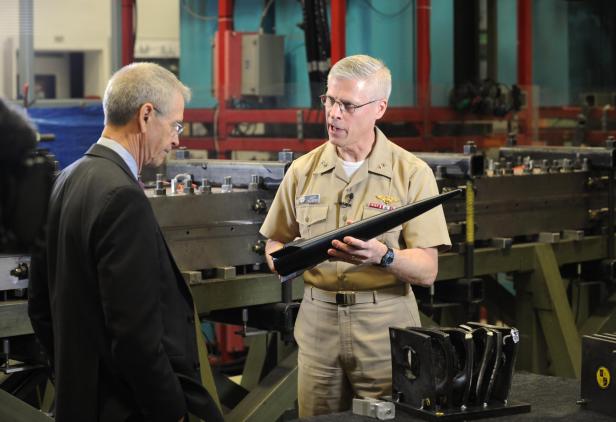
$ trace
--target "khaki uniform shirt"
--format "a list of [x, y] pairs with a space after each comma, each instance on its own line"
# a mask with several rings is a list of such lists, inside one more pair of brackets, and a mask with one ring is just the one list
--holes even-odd
[[[346, 174], [336, 152], [336, 147], [328, 142], [294, 161], [283, 179], [260, 231], [267, 238], [285, 243], [299, 237], [308, 239], [328, 231], [344, 226], [347, 220], [358, 221], [386, 211], [380, 207], [389, 206], [398, 207], [437, 195], [438, 188], [432, 171], [425, 162], [388, 140], [379, 129], [375, 127], [376, 141], [370, 154], [360, 168], [349, 178]], [[357, 265], [334, 261], [325, 261], [304, 273], [304, 282], [325, 290], [372, 290], [393, 285], [398, 282], [395, 276], [377, 266], [366, 264]], [[442, 249], [451, 245], [442, 207], [439, 206], [381, 235], [377, 239], [390, 247], [399, 249], [436, 247]]]

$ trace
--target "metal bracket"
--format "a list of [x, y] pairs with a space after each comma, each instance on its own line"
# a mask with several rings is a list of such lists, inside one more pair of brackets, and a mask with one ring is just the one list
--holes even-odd
[[493, 247], [503, 250], [507, 250], [511, 249], [513, 241], [513, 239], [511, 238], [503, 238], [500, 237], [496, 238], [492, 238], [490, 241], [490, 245]]
[[567, 229], [562, 231], [562, 239], [565, 240], [571, 240], [578, 241], [583, 239], [584, 237], [584, 231], [582, 230], [573, 230]]
[[540, 234], [539, 232], [538, 242], [541, 243], [556, 243], [560, 241], [560, 233], [545, 232], [541, 232]]

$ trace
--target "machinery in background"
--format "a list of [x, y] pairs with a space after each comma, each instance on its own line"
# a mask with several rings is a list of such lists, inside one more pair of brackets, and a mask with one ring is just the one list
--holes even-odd
[[164, 169], [166, 174], [159, 173], [155, 182], [147, 183], [146, 193], [175, 260], [182, 271], [191, 272], [193, 280], [201, 270], [206, 277], [218, 274], [259, 271], [265, 262], [265, 242], [258, 232], [293, 155], [282, 151], [279, 161], [238, 161], [191, 158], [189, 151], [182, 151], [181, 158], [168, 160]]
[[3, 116], [2, 131], [6, 147], [0, 159], [0, 371], [0, 420], [14, 420], [14, 409], [19, 408], [36, 412], [31, 420], [36, 421], [49, 419], [42, 413], [33, 409], [32, 405], [40, 406], [40, 400], [49, 378], [49, 370], [46, 360], [34, 335], [27, 314], [27, 290], [30, 273], [30, 252], [40, 238], [47, 211], [47, 206], [56, 168], [54, 156], [34, 142], [37, 137], [42, 141], [54, 141], [54, 135], [36, 135], [29, 125], [24, 122], [3, 106], [0, 112]]
[[[572, 377], [580, 377], [582, 352], [580, 341], [581, 335], [616, 329], [614, 235], [614, 181], [615, 153], [613, 140], [608, 140], [606, 147], [523, 147], [501, 148], [496, 156], [488, 160], [484, 174], [467, 180], [467, 195], [464, 201], [445, 203], [445, 211], [454, 244], [452, 252], [440, 255], [438, 281], [432, 290], [414, 289], [421, 300], [420, 309], [442, 326], [456, 325], [466, 318], [480, 319], [479, 307], [486, 309], [489, 320], [520, 328], [521, 341], [517, 368], [539, 373]], [[458, 183], [445, 178], [438, 182], [441, 187]]]
[[[525, 340], [536, 346], [522, 346], [519, 367], [536, 372], [579, 377], [579, 334], [616, 326], [616, 312], [611, 308], [615, 268], [613, 239], [614, 203], [613, 177], [615, 153], [610, 142], [606, 147], [512, 147], [499, 149], [489, 160], [471, 144], [465, 146], [465, 153], [417, 153], [433, 169], [441, 192], [466, 186], [466, 197], [450, 200], [444, 207], [453, 246], [452, 251], [440, 255], [438, 282], [430, 289], [414, 287], [422, 312], [433, 321], [443, 326], [454, 326], [470, 319], [479, 319], [480, 306], [488, 311], [489, 320], [519, 327]], [[213, 228], [202, 231], [215, 220], [218, 227], [223, 220], [216, 216], [217, 195], [236, 181], [247, 189], [253, 176], [258, 175], [252, 183], [261, 186], [257, 194], [233, 192], [242, 198], [229, 209], [227, 220], [248, 222], [245, 211], [254, 218], [252, 242], [238, 243], [230, 249], [223, 245], [218, 248], [234, 251], [233, 262], [244, 266], [240, 273], [246, 273], [245, 264], [241, 257], [255, 244], [260, 219], [252, 210], [258, 195], [267, 202], [267, 194], [282, 176], [291, 156], [279, 163], [239, 162], [192, 158], [192, 152], [183, 151], [167, 163], [167, 177], [172, 178], [179, 172], [194, 175], [192, 184], [198, 185], [200, 177], [215, 181], [215, 193], [201, 205], [179, 206], [176, 211], [161, 215], [161, 224], [179, 261], [185, 260], [196, 248], [181, 248], [193, 239], [193, 246], [213, 245], [208, 237], [222, 238]], [[198, 272], [197, 281], [213, 263], [202, 262], [183, 268]], [[175, 198], [187, 204], [203, 197], [189, 193], [187, 198]], [[240, 240], [230, 234], [232, 225], [227, 225], [226, 243]], [[262, 262], [264, 257], [248, 252], [249, 261]], [[244, 325], [239, 313], [232, 320]], [[593, 315], [600, 307], [605, 317]], [[224, 180], [232, 174], [232, 183]]]
[[[265, 263], [265, 240], [258, 232], [293, 155], [282, 151], [279, 161], [237, 161], [204, 159], [188, 151], [178, 151], [177, 157], [168, 160], [154, 182], [146, 180], [146, 193], [171, 252], [191, 288], [199, 316], [205, 321], [216, 323], [216, 341], [212, 343], [216, 358], [210, 353], [218, 396], [228, 419], [239, 421], [253, 416], [260, 420], [275, 420], [286, 410], [293, 407], [296, 396], [296, 351], [292, 341], [294, 324], [303, 290], [302, 284], [280, 283], [277, 277], [269, 272]], [[224, 373], [228, 367], [235, 367], [242, 375], [241, 385], [232, 382]], [[272, 394], [277, 396], [276, 403], [261, 403]], [[248, 353], [236, 353], [246, 343]]]
[[[460, 154], [416, 154], [433, 168], [441, 192], [466, 187], [466, 197], [449, 200], [444, 207], [454, 248], [439, 255], [439, 275], [432, 289], [414, 288], [422, 313], [422, 325], [450, 327], [479, 318], [479, 307], [486, 308], [490, 322], [500, 321], [521, 331], [516, 368], [539, 373], [573, 377], [580, 377], [581, 335], [616, 330], [616, 298], [614, 294], [614, 150], [610, 145], [604, 148], [502, 148], [489, 160], [471, 144]], [[197, 311], [202, 319], [235, 325], [248, 346], [240, 385], [216, 373], [217, 391], [229, 420], [274, 420], [292, 407], [297, 395], [296, 363], [297, 352], [292, 340], [293, 322], [304, 290], [301, 278], [284, 285], [264, 266], [264, 240], [257, 233], [293, 154], [286, 151], [278, 162], [242, 162], [199, 158], [190, 151], [178, 151], [178, 157], [168, 160], [157, 180], [146, 180], [147, 193], [172, 252], [192, 290]], [[0, 303], [11, 307], [11, 319], [2, 318], [0, 338], [31, 334], [24, 298]], [[4, 295], [13, 299], [15, 291]]]

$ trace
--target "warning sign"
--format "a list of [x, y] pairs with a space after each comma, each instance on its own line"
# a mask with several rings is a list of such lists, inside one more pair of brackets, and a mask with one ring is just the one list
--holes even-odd
[[606, 389], [609, 387], [611, 379], [611, 375], [609, 371], [606, 367], [602, 366], [597, 369], [596, 373], [596, 377], [598, 385], [601, 389]]

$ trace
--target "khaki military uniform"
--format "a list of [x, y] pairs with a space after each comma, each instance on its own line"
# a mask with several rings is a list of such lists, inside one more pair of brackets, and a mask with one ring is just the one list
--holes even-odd
[[[353, 394], [365, 396], [376, 396], [391, 393], [391, 361], [387, 326], [420, 326], [416, 301], [412, 290], [382, 268], [367, 264], [356, 265], [337, 261], [326, 261], [303, 273], [306, 287], [294, 333], [299, 347], [299, 393], [300, 417], [348, 409]], [[261, 233], [267, 238], [286, 243], [298, 237], [310, 238], [345, 225], [348, 220], [358, 221], [383, 212], [436, 195], [438, 190], [433, 173], [427, 164], [412, 154], [389, 141], [379, 129], [375, 127], [376, 135], [375, 145], [363, 165], [349, 178], [346, 174], [333, 146], [329, 141], [293, 162], [283, 180], [261, 229]], [[450, 242], [442, 208], [440, 206], [379, 236], [378, 240], [393, 248], [448, 248]], [[369, 303], [360, 303], [350, 306], [340, 306], [327, 299], [340, 291], [361, 291], [362, 296], [371, 298]]]

